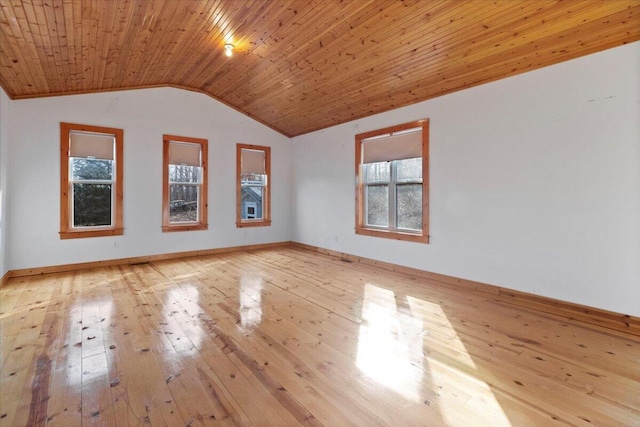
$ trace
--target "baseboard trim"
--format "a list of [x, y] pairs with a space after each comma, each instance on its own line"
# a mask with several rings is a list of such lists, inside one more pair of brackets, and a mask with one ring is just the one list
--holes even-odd
[[290, 245], [290, 241], [228, 247], [182, 252], [152, 255], [99, 261], [78, 263], [44, 267], [11, 270], [6, 273], [2, 280], [2, 286], [11, 278], [46, 274], [81, 270], [120, 265], [128, 265], [149, 262], [184, 258], [253, 250], [277, 248]]
[[634, 335], [640, 336], [640, 318], [632, 316], [586, 306], [542, 296], [514, 290], [497, 286], [407, 267], [319, 247], [296, 242], [292, 242], [291, 246], [366, 265], [374, 266], [392, 272], [424, 278], [437, 285], [473, 293], [500, 301], [586, 323]]
[[4, 275], [0, 281], [0, 287], [4, 286], [12, 276], [11, 277], [10, 271], [7, 271]]

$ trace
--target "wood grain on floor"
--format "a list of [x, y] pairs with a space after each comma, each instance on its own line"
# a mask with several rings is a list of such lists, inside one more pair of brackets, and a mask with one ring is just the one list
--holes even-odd
[[291, 247], [269, 249], [11, 279], [0, 291], [1, 364], [0, 369], [0, 426], [153, 426], [251, 425], [272, 426], [388, 426], [640, 426], [640, 338], [440, 286], [424, 278], [395, 273]]

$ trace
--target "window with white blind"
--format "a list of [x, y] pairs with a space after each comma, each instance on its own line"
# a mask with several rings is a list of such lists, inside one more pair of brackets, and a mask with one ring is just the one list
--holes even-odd
[[260, 226], [267, 226], [271, 224], [270, 207], [270, 147], [244, 144], [237, 144], [237, 208], [236, 221], [237, 227]]
[[373, 236], [428, 243], [428, 119], [418, 121], [356, 135], [356, 233]]
[[182, 231], [207, 229], [207, 150], [208, 140], [202, 139], [171, 135], [163, 135], [163, 231]]
[[123, 235], [123, 161], [123, 130], [119, 129], [68, 123], [60, 123], [61, 133], [61, 186], [60, 235], [61, 239], [88, 237]]

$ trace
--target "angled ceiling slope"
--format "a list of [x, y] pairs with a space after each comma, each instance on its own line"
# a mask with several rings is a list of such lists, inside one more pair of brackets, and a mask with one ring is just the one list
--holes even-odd
[[[291, 137], [438, 96], [634, 41], [640, 40], [640, 0], [581, 1], [503, 0], [492, 1], [332, 0], [244, 0], [181, 1], [165, 0], [54, 0], [40, 1], [0, 0], [0, 85], [12, 99], [169, 85], [203, 92]], [[234, 44], [234, 55], [230, 59], [224, 55], [224, 44]]]

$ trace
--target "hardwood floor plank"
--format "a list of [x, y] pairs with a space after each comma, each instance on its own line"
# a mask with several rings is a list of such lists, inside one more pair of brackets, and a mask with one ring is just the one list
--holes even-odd
[[540, 312], [441, 284], [435, 280], [399, 273], [291, 247], [267, 249], [99, 268], [78, 272], [14, 278], [0, 289], [0, 427], [31, 425], [70, 426], [98, 425], [237, 426], [386, 426], [485, 426], [640, 425], [640, 337]]
[[58, 325], [56, 340], [57, 351], [53, 360], [49, 400], [47, 414], [47, 426], [73, 427], [82, 425], [82, 398], [81, 394], [82, 374], [82, 302], [81, 287], [75, 279], [75, 274], [70, 273], [61, 275], [58, 284], [61, 288], [60, 299], [53, 304], [60, 304], [60, 321]]
[[[52, 336], [49, 332], [57, 320], [55, 316], [47, 315], [50, 300], [55, 286], [41, 287], [36, 286], [43, 281], [33, 278], [29, 282], [25, 295], [21, 302], [17, 304], [16, 316], [21, 326], [14, 340], [8, 340], [9, 346], [7, 359], [2, 364], [1, 378], [3, 390], [0, 394], [0, 406], [2, 413], [0, 417], [0, 426], [9, 425], [27, 425], [28, 420], [35, 422], [46, 416], [46, 410], [42, 409], [49, 391], [50, 359], [46, 352], [50, 350]], [[8, 389], [12, 392], [4, 392], [4, 382], [9, 384]], [[51, 281], [55, 283], [56, 277], [50, 277]], [[52, 306], [51, 311], [55, 311], [56, 307]]]
[[0, 361], [0, 370], [4, 369], [7, 360], [10, 352], [14, 350], [16, 341], [26, 321], [27, 315], [37, 299], [37, 293], [32, 291], [29, 284], [35, 280], [34, 278], [21, 278], [16, 284], [17, 290], [11, 293], [9, 298], [6, 298], [10, 301], [10, 305], [6, 309], [4, 303], [4, 294], [0, 300], [3, 314], [0, 320], [0, 336], [2, 340], [2, 347], [0, 351], [2, 358]]

